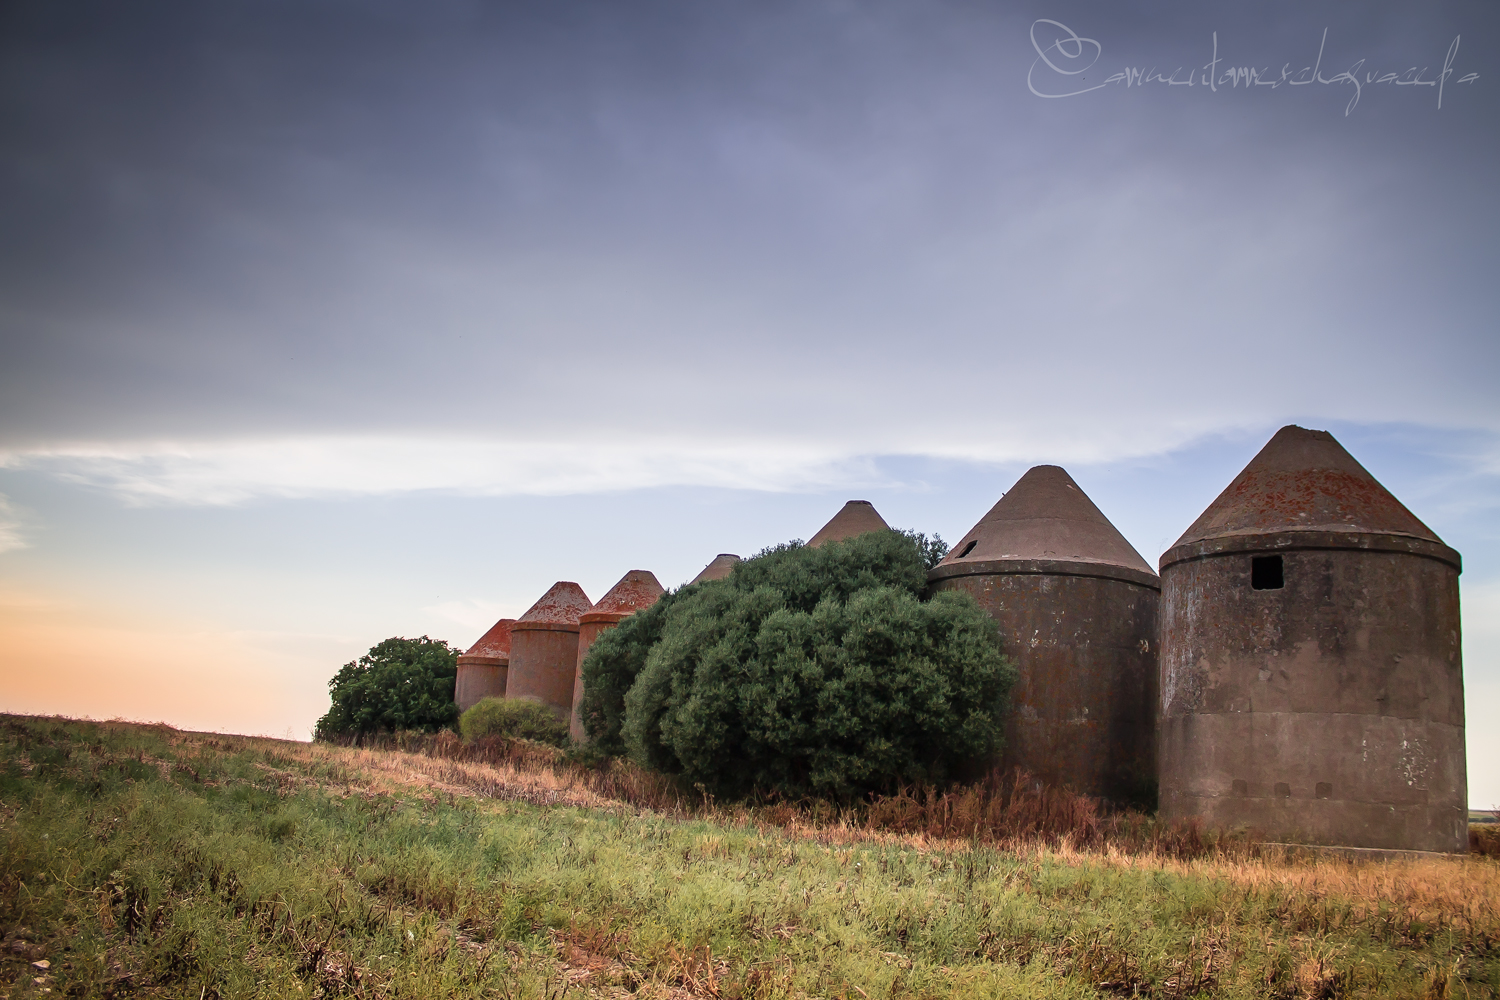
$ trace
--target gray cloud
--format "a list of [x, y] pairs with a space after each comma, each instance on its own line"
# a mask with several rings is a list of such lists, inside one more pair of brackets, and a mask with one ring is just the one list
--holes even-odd
[[[316, 5], [11, 6], [1, 54], [0, 442], [12, 451], [86, 444], [411, 433], [533, 442], [619, 432], [656, 441], [817, 442], [834, 455], [916, 453], [1009, 458], [1041, 452], [1137, 454], [1292, 413], [1497, 429], [1494, 264], [1497, 16], [1489, 5], [1341, 7], [1284, 3], [1212, 12], [1191, 4], [703, 5]], [[1439, 64], [1455, 34], [1477, 82], [1451, 92], [1442, 111], [1416, 88], [1370, 87], [1350, 116], [1340, 86], [1266, 92], [1114, 89], [1056, 102], [1026, 92], [1032, 19], [1054, 18], [1102, 42], [1101, 69], [1205, 60], [1215, 30], [1224, 56], [1267, 65], [1307, 58], [1329, 27], [1328, 66]]]

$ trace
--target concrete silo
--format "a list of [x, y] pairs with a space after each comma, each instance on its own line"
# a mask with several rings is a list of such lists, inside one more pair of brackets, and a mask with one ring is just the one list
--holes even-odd
[[460, 712], [464, 712], [484, 697], [505, 697], [511, 642], [511, 629], [515, 619], [501, 619], [463, 654], [459, 656], [455, 689], [455, 701]]
[[576, 666], [580, 617], [593, 606], [577, 583], [557, 582], [512, 627], [511, 653], [506, 696], [513, 699], [530, 698], [548, 704], [564, 719], [571, 714], [573, 683]]
[[888, 530], [889, 526], [878, 513], [868, 500], [851, 500], [805, 544], [809, 547], [817, 547], [828, 542], [845, 540], [870, 531]]
[[1271, 838], [1352, 847], [1456, 852], [1467, 848], [1466, 768], [1458, 581], [1461, 558], [1400, 503], [1328, 433], [1288, 425], [1277, 434], [1161, 559], [1163, 594], [1159, 740], [1161, 810], [1166, 817], [1200, 817], [1216, 826], [1248, 826]]
[[631, 570], [614, 585], [598, 603], [580, 617], [570, 723], [570, 731], [574, 740], [582, 742], [586, 736], [579, 710], [584, 691], [581, 667], [589, 649], [597, 637], [637, 611], [650, 607], [663, 595], [664, 590], [652, 572], [641, 570]]
[[737, 554], [720, 553], [689, 583], [694, 584], [707, 581], [723, 579], [729, 576], [735, 565], [742, 560]]
[[967, 590], [997, 621], [1005, 653], [1015, 660], [1019, 673], [1007, 726], [1003, 767], [1020, 766], [1046, 782], [1121, 801], [1149, 800], [1155, 772], [1153, 726], [1155, 695], [1157, 621], [1160, 581], [1150, 567], [1061, 467], [1040, 465], [1028, 471], [928, 575], [933, 590]]

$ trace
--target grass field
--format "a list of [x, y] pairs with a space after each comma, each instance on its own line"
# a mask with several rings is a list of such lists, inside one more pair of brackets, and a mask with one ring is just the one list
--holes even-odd
[[779, 826], [762, 814], [700, 806], [698, 813], [641, 809], [609, 794], [619, 786], [540, 759], [479, 763], [401, 752], [184, 733], [161, 727], [0, 716], [0, 989], [11, 995], [214, 997], [849, 997], [1494, 997], [1500, 984], [1500, 862], [1480, 857], [1361, 863], [1208, 846], [1195, 854], [1019, 842], [1006, 845], [870, 830], [839, 818], [792, 814]]

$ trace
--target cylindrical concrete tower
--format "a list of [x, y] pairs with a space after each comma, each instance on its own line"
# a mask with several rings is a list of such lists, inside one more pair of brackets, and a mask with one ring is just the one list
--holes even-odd
[[870, 502], [865, 500], [851, 500], [805, 544], [809, 547], [818, 547], [828, 542], [845, 540], [870, 531], [888, 530], [889, 526], [878, 513]]
[[558, 582], [512, 626], [511, 652], [506, 696], [513, 699], [530, 698], [548, 704], [565, 720], [571, 714], [573, 683], [576, 666], [580, 616], [591, 609], [591, 603], [577, 583]]
[[635, 612], [652, 606], [665, 592], [652, 572], [641, 570], [631, 570], [592, 608], [580, 617], [570, 730], [573, 740], [582, 742], [586, 737], [579, 709], [584, 690], [581, 668], [588, 651], [597, 637]]
[[1353, 847], [1459, 852], [1467, 848], [1466, 766], [1458, 584], [1461, 558], [1391, 495], [1327, 433], [1290, 426], [1281, 430], [1161, 559], [1163, 590], [1159, 732], [1161, 809], [1164, 817], [1199, 817], [1216, 826], [1253, 828], [1271, 839]]
[[707, 581], [723, 579], [730, 575], [735, 565], [742, 560], [737, 554], [720, 553], [689, 583], [694, 584]]
[[1150, 567], [1061, 467], [1040, 465], [1028, 471], [928, 575], [933, 590], [967, 590], [998, 623], [1005, 653], [1015, 660], [1019, 673], [1007, 726], [1003, 767], [1019, 766], [1047, 782], [1120, 801], [1149, 800], [1155, 774], [1153, 730], [1159, 580]]
[[455, 700], [461, 714], [484, 697], [505, 697], [511, 642], [511, 629], [515, 619], [501, 619], [458, 659]]

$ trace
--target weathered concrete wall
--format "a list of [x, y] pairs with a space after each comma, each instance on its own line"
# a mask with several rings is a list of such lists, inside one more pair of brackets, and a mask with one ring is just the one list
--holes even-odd
[[[1286, 532], [1198, 543], [1164, 556], [1159, 741], [1161, 811], [1168, 818], [1199, 816], [1211, 825], [1252, 827], [1272, 839], [1357, 847], [1462, 852], [1467, 846], [1466, 778], [1457, 555], [1440, 544], [1403, 536]], [[1282, 558], [1283, 586], [1279, 589], [1252, 588], [1252, 558], [1270, 554]]]
[[455, 701], [461, 714], [484, 697], [505, 697], [509, 660], [496, 660], [492, 662], [483, 662], [491, 658], [459, 656], [455, 693]]
[[525, 698], [537, 699], [549, 705], [565, 718], [571, 713], [579, 634], [579, 626], [519, 621], [513, 628], [509, 673], [507, 684], [506, 697], [514, 699]]
[[933, 590], [968, 590], [997, 622], [1006, 654], [1016, 661], [1020, 677], [1012, 693], [1013, 708], [1007, 724], [1003, 766], [1020, 766], [1046, 782], [1121, 801], [1136, 801], [1148, 797], [1155, 777], [1153, 726], [1155, 695], [1158, 592], [1148, 585], [1095, 576], [1010, 572], [946, 577], [932, 581]]

